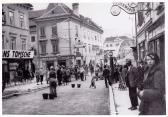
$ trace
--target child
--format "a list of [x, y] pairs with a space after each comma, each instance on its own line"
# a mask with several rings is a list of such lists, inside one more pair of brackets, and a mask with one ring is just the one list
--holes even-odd
[[90, 87], [89, 88], [93, 87], [96, 88], [96, 84], [95, 84], [97, 77], [95, 76], [93, 76], [91, 82]]

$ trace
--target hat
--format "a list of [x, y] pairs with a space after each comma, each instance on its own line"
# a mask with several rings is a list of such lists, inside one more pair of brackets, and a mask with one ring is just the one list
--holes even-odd
[[52, 67], [51, 65], [50, 69], [54, 69], [53, 65]]

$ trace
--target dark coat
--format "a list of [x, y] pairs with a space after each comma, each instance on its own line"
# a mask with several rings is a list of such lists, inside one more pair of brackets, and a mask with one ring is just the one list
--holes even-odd
[[155, 66], [149, 70], [145, 71], [144, 79], [143, 84], [143, 89], [142, 91], [144, 92], [142, 96], [139, 96], [141, 100], [140, 106], [139, 109], [142, 114], [147, 115], [161, 115], [165, 114], [166, 109], [165, 104], [165, 97], [164, 99], [165, 93], [165, 78], [163, 70], [162, 70], [160, 65], [156, 65], [158, 66]]
[[137, 69], [135, 67], [131, 66], [131, 67], [127, 74], [127, 81], [128, 87], [137, 87], [138, 81], [138, 77], [139, 77]]

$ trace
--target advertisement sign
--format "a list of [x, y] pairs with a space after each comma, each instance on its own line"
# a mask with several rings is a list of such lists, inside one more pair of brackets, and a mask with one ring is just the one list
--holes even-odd
[[23, 58], [28, 59], [29, 58], [33, 58], [34, 54], [34, 51], [30, 51], [18, 50], [2, 50], [2, 58], [8, 58], [12, 59], [17, 58]]

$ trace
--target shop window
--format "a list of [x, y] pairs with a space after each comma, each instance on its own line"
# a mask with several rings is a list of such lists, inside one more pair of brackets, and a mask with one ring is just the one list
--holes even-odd
[[2, 24], [5, 25], [6, 23], [6, 16], [4, 11], [2, 11]]
[[156, 40], [155, 45], [155, 51], [159, 57], [160, 59], [160, 45], [159, 40], [160, 39]]
[[31, 36], [31, 42], [35, 42], [35, 36]]
[[2, 37], [2, 49], [5, 49], [5, 38], [3, 34]]
[[57, 34], [57, 26], [53, 26], [52, 29], [52, 36], [57, 36], [58, 32]]
[[149, 52], [154, 52], [154, 42], [152, 41], [153, 42], [149, 42], [149, 47], [148, 45]]
[[22, 50], [26, 50], [26, 39], [21, 39], [22, 41]]
[[16, 50], [16, 37], [11, 37], [11, 40], [10, 49], [15, 50]]
[[45, 37], [45, 29], [46, 28], [42, 27], [40, 29], [40, 37]]
[[22, 13], [21, 12], [19, 17], [20, 19], [20, 27], [23, 28], [24, 28], [24, 14]]
[[14, 25], [14, 12], [13, 11], [9, 11], [9, 21], [10, 25]]

